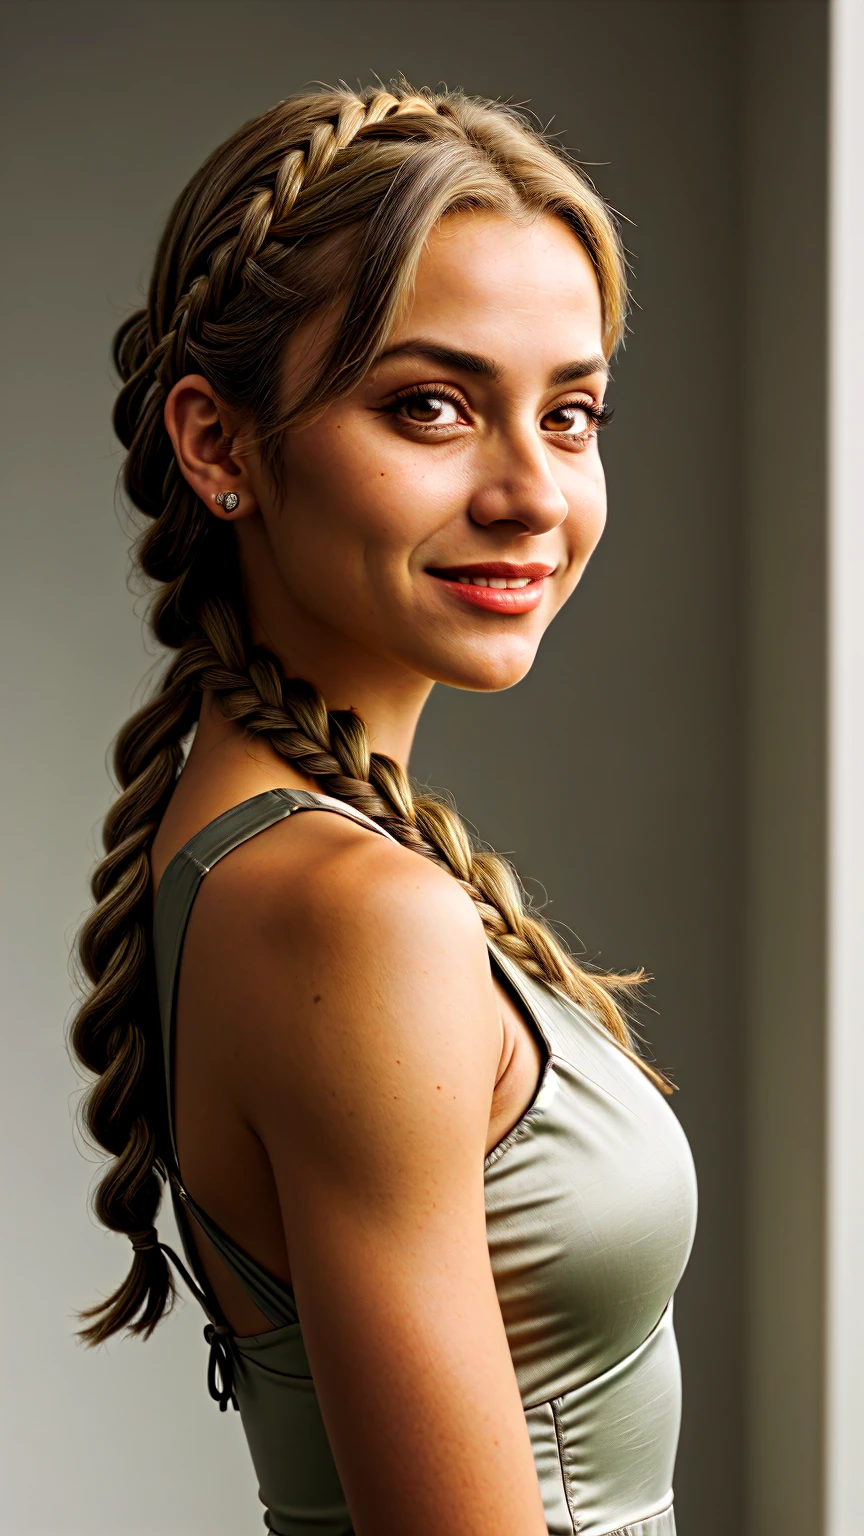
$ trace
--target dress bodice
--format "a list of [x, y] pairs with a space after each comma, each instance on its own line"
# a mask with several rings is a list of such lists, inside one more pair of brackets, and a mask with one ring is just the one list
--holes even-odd
[[[680, 1424], [681, 1386], [671, 1301], [693, 1245], [696, 1205], [695, 1173], [686, 1137], [669, 1105], [647, 1077], [588, 1011], [528, 974], [490, 940], [490, 964], [520, 1003], [545, 1046], [542, 1076], [532, 1103], [508, 1135], [487, 1155], [484, 1166], [487, 1235], [494, 1278], [532, 1445], [550, 1536], [673, 1536], [672, 1479]], [[268, 1529], [280, 1536], [350, 1536], [351, 1522], [322, 1421], [291, 1289], [256, 1263], [198, 1207], [182, 1183], [173, 1139], [172, 1072], [174, 1003], [185, 926], [197, 891], [210, 866], [240, 843], [297, 810], [339, 810], [379, 831], [375, 824], [323, 797], [282, 789], [255, 796], [208, 824], [172, 859], [160, 883], [154, 919], [154, 943], [164, 1044], [175, 1207], [187, 1257], [198, 1279], [199, 1296], [216, 1328], [223, 1373], [229, 1374], [260, 1484]], [[240, 1338], [225, 1324], [189, 1239], [189, 1216], [197, 1220], [274, 1329]]]

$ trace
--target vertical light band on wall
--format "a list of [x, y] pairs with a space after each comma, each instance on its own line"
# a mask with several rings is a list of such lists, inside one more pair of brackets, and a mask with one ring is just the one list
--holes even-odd
[[829, 659], [828, 1112], [826, 1470], [826, 1536], [860, 1536], [864, 1530], [864, 1146], [864, 687], [864, 475], [862, 471], [864, 392], [864, 0], [833, 0], [831, 22], [829, 541]]

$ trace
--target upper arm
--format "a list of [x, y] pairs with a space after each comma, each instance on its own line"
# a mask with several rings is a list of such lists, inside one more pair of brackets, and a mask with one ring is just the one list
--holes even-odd
[[245, 1090], [251, 1119], [268, 1152], [279, 1193], [298, 1309], [323, 1416], [358, 1536], [445, 1536], [499, 1536], [502, 1531], [542, 1536], [546, 1529], [527, 1431], [491, 1271], [485, 1226], [483, 1159], [502, 1036], [482, 926], [470, 899], [446, 873], [380, 839], [363, 834], [346, 839], [306, 883], [302, 903], [277, 889], [257, 930], [254, 986], [244, 1024]]

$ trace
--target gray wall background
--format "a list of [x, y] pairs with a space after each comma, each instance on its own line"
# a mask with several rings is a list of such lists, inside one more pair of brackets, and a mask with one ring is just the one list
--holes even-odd
[[[121, 453], [111, 434], [110, 334], [142, 293], [155, 240], [174, 195], [212, 147], [238, 124], [312, 79], [408, 78], [528, 102], [592, 168], [601, 191], [627, 216], [637, 309], [615, 372], [616, 425], [602, 443], [611, 492], [608, 529], [574, 599], [548, 635], [530, 678], [498, 697], [435, 691], [411, 765], [419, 777], [451, 788], [467, 817], [549, 894], [551, 914], [577, 934], [579, 952], [609, 969], [644, 965], [655, 976], [642, 1028], [681, 1087], [673, 1103], [691, 1139], [701, 1182], [697, 1245], [675, 1307], [686, 1392], [676, 1488], [681, 1536], [813, 1534], [819, 1529], [818, 1259], [790, 1266], [821, 1222], [819, 1076], [820, 942], [821, 482], [825, 8], [816, 0], [435, 0], [158, 0], [70, 4], [41, 0], [6, 11], [4, 479], [2, 828], [5, 1232], [6, 1480], [0, 1527], [11, 1536], [251, 1536], [260, 1521], [240, 1426], [206, 1397], [201, 1319], [194, 1303], [179, 1308], [146, 1345], [117, 1341], [96, 1354], [75, 1346], [72, 1311], [121, 1278], [128, 1253], [84, 1212], [95, 1164], [73, 1142], [75, 1079], [62, 1042], [72, 998], [66, 965], [110, 793], [105, 748], [143, 691], [142, 605], [126, 591], [126, 525], [113, 497]], [[794, 1179], [765, 1143], [763, 1100], [791, 1029], [806, 1058], [776, 1099], [783, 1135], [800, 1112], [807, 1131]], [[806, 399], [788, 383], [803, 345], [814, 358]], [[803, 1339], [804, 1365], [783, 1366], [793, 1336]], [[757, 1448], [748, 1482], [745, 1441]]]

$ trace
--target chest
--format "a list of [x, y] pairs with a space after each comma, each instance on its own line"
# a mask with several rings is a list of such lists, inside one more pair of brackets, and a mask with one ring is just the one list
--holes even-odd
[[508, 1137], [487, 1156], [484, 1174], [488, 1242], [495, 1284], [524, 1401], [540, 1401], [594, 1379], [634, 1351], [657, 1325], [684, 1271], [693, 1241], [696, 1212], [696, 1187], [692, 1156], [677, 1117], [653, 1085], [598, 1027], [544, 989], [530, 1000], [550, 1051], [536, 1097]]

